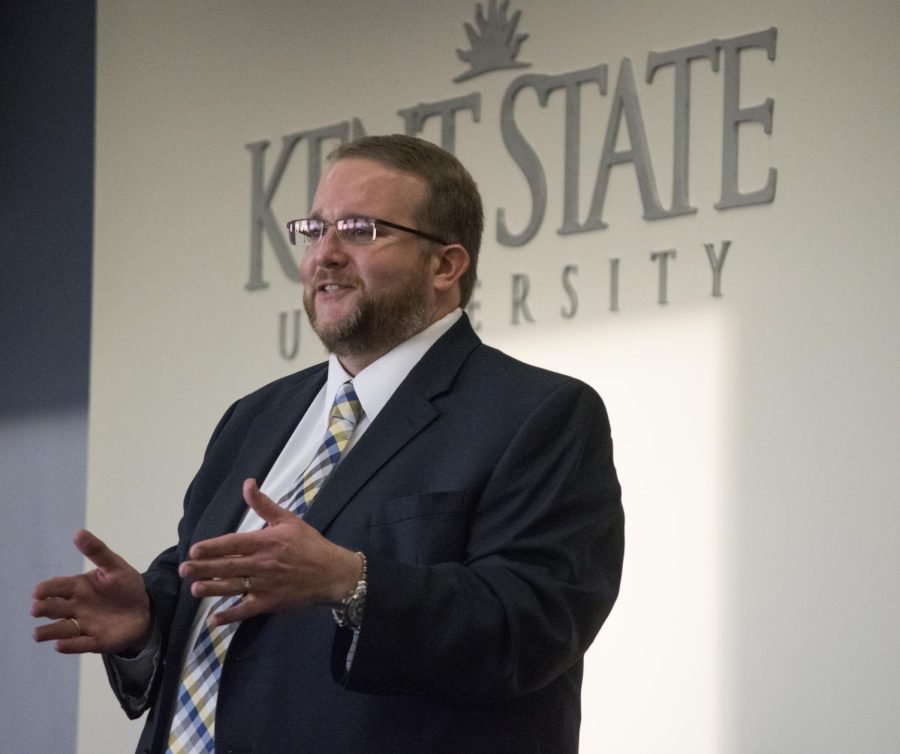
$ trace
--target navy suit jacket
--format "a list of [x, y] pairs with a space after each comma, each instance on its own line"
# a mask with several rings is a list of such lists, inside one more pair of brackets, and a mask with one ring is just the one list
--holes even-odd
[[[422, 358], [321, 490], [305, 520], [336, 544], [365, 552], [369, 562], [368, 593], [363, 624], [350, 671], [345, 666], [352, 632], [336, 627], [328, 610], [319, 608], [254, 617], [240, 625], [230, 647], [221, 675], [216, 722], [217, 752], [289, 752], [558, 753], [577, 752], [583, 655], [612, 607], [618, 591], [623, 553], [623, 517], [606, 412], [596, 391], [577, 380], [523, 364], [481, 343], [464, 316]], [[137, 751], [164, 752], [188, 633], [198, 604], [176, 572], [192, 543], [234, 530], [246, 509], [240, 492], [245, 477], [263, 479], [327, 376], [327, 365], [318, 365], [277, 381], [234, 403], [215, 429], [201, 466], [186, 495], [178, 545], [158, 556], [144, 577], [163, 636], [163, 660], [152, 682], [148, 718]]]

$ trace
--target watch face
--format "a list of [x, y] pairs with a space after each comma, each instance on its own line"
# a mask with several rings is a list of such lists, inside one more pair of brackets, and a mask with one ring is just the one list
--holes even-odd
[[347, 620], [353, 627], [358, 628], [361, 626], [363, 612], [365, 604], [366, 592], [367, 592], [365, 584], [361, 582], [353, 593], [350, 598], [346, 611]]
[[352, 591], [344, 598], [340, 607], [332, 609], [332, 614], [334, 619], [338, 626], [345, 627], [349, 626], [356, 629], [360, 628], [367, 590], [367, 586], [365, 581], [360, 581]]
[[360, 627], [361, 623], [364, 602], [360, 600], [351, 603], [348, 607], [348, 622], [355, 627]]

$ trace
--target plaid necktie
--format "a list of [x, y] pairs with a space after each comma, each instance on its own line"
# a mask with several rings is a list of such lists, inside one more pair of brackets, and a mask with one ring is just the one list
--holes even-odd
[[331, 412], [327, 431], [323, 442], [308, 467], [298, 478], [291, 490], [278, 500], [278, 504], [288, 508], [302, 518], [305, 514], [322, 485], [339, 461], [362, 414], [362, 407], [350, 381], [346, 381], [337, 391]]
[[[204, 625], [191, 651], [185, 666], [169, 737], [167, 754], [194, 754], [198, 752], [214, 752], [215, 709], [220, 675], [226, 652], [239, 623], [215, 626], [210, 623], [210, 617], [215, 613], [235, 605], [241, 600], [240, 595], [217, 598], [211, 605], [204, 620]], [[302, 518], [326, 479], [339, 461], [362, 414], [362, 408], [351, 382], [347, 381], [341, 386], [336, 394], [324, 440], [307, 468], [300, 476], [291, 490], [277, 502]]]

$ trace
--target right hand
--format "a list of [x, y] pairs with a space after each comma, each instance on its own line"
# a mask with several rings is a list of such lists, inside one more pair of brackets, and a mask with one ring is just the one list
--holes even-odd
[[56, 651], [67, 654], [92, 652], [115, 653], [139, 651], [149, 642], [152, 626], [149, 600], [141, 574], [90, 532], [82, 530], [76, 534], [74, 542], [79, 551], [97, 567], [93, 570], [76, 576], [51, 578], [38, 584], [33, 593], [32, 616], [54, 620], [35, 628], [34, 637], [36, 642], [56, 641]]

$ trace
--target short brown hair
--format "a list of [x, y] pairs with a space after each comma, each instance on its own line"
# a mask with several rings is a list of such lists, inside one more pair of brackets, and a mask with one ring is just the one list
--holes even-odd
[[354, 142], [341, 145], [330, 153], [327, 159], [332, 163], [345, 158], [370, 159], [392, 168], [421, 177], [426, 183], [426, 194], [423, 206], [415, 209], [414, 216], [421, 230], [452, 243], [460, 244], [467, 250], [470, 260], [469, 267], [460, 280], [460, 306], [465, 307], [470, 299], [477, 276], [477, 263], [483, 230], [484, 220], [482, 201], [476, 184], [470, 174], [454, 155], [423, 139], [397, 134], [380, 136], [366, 136]]

